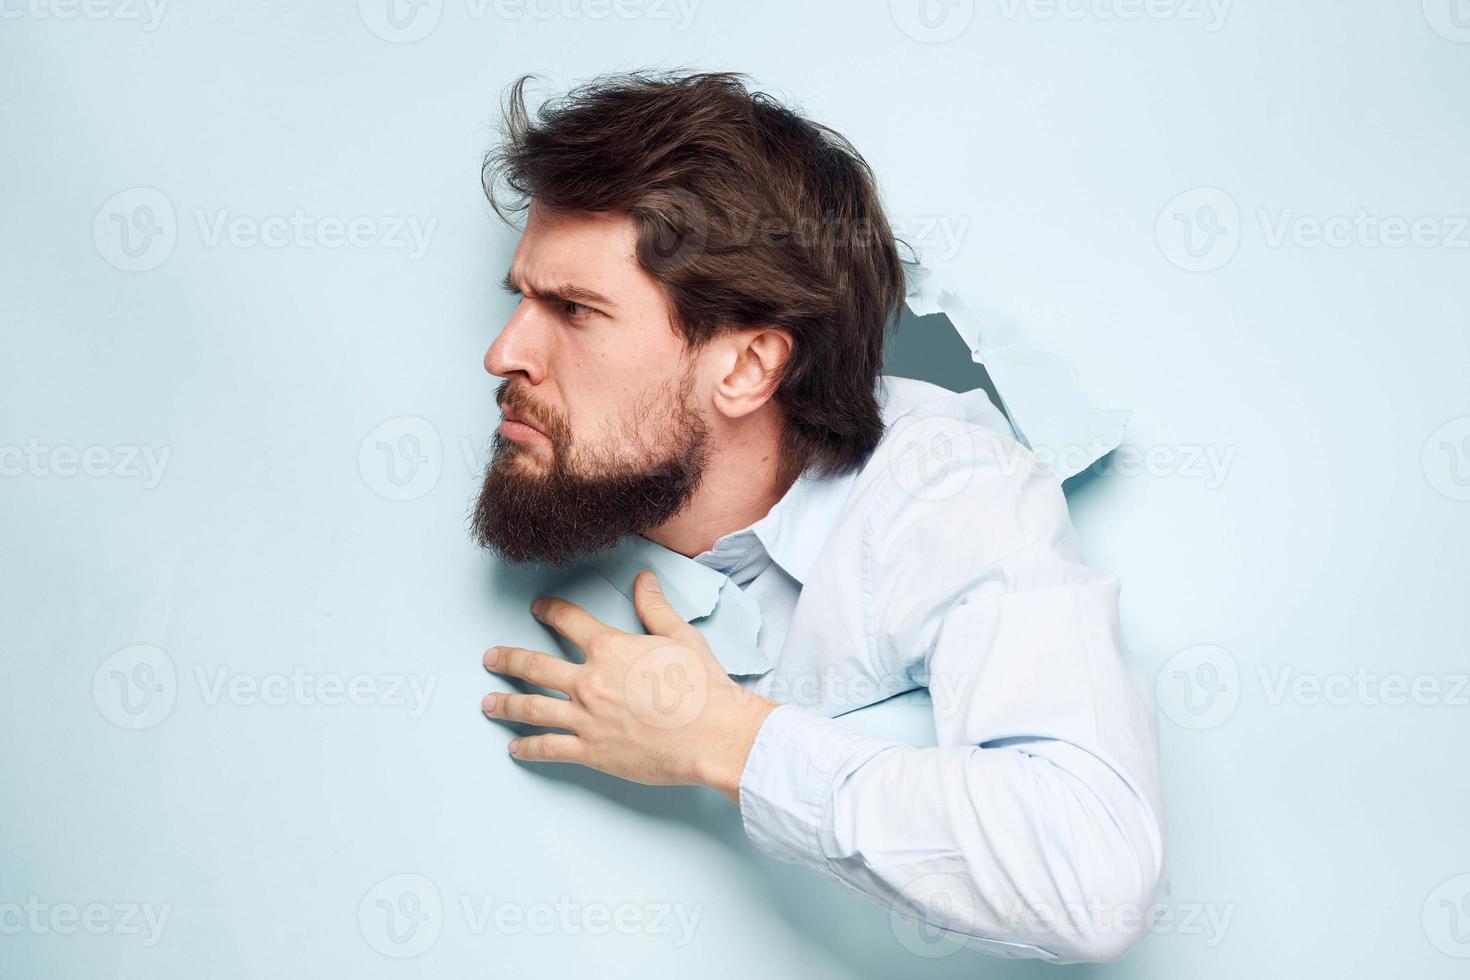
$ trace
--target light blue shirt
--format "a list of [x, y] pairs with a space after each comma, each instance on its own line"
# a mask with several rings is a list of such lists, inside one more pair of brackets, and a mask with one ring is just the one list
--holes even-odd
[[[958, 395], [924, 382], [884, 377], [879, 387], [888, 431], [861, 471], [832, 479], [801, 478], [761, 521], [722, 537], [695, 560], [729, 576], [759, 606], [761, 672], [732, 674], [745, 688], [782, 703], [759, 729], [739, 786], [745, 832], [758, 848], [777, 859], [799, 863], [988, 953], [1064, 961], [1112, 959], [1148, 929], [1148, 911], [1163, 879], [1163, 842], [1155, 722], [1150, 697], [1127, 667], [1119, 622], [1117, 579], [1084, 563], [1060, 486], [1011, 435], [1009, 425], [981, 390]], [[924, 748], [862, 734], [832, 718], [916, 688], [929, 689], [937, 745]]]

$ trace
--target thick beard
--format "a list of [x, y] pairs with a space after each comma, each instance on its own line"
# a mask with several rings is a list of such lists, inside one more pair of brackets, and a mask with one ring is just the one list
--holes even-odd
[[[540, 562], [560, 566], [614, 546], [622, 537], [655, 529], [680, 512], [697, 491], [708, 456], [708, 431], [703, 421], [687, 403], [692, 377], [687, 375], [677, 391], [666, 391], [661, 400], [623, 426], [627, 443], [664, 447], [635, 470], [612, 459], [574, 451], [565, 419], [532, 416], [552, 441], [553, 460], [549, 471], [530, 471], [515, 457], [530, 451], [496, 433], [492, 455], [472, 519], [472, 534], [477, 543], [510, 563]], [[648, 439], [650, 425], [664, 426], [661, 439]], [[525, 408], [512, 390], [509, 405], [524, 414]]]

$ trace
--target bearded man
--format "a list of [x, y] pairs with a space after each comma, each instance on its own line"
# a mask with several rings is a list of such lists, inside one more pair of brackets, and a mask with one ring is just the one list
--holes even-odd
[[[1037, 464], [986, 397], [881, 375], [884, 343], [905, 294], [904, 267], [869, 168], [845, 139], [728, 74], [603, 78], [528, 112], [521, 82], [510, 95], [503, 143], [485, 161], [485, 187], [501, 216], [525, 220], [505, 284], [521, 300], [485, 356], [504, 413], [472, 524], [478, 541], [506, 561], [566, 565], [637, 536], [724, 574], [760, 607], [759, 645], [771, 669], [733, 677], [700, 632], [678, 615], [650, 572], [639, 576], [633, 597], [646, 634], [620, 632], [564, 599], [541, 596], [530, 611], [586, 655], [581, 664], [542, 651], [492, 646], [485, 667], [547, 691], [488, 695], [486, 714], [547, 729], [510, 743], [518, 760], [579, 764], [643, 783], [712, 786], [738, 806], [751, 842], [999, 955], [1067, 961], [1115, 959], [1140, 938], [1164, 867], [1154, 716], [1124, 663], [1115, 577], [1083, 562], [1058, 481]], [[931, 691], [937, 746], [918, 747], [858, 734], [833, 717], [919, 687]]]

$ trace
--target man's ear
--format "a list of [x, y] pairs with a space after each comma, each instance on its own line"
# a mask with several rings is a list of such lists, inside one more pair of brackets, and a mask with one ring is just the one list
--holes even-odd
[[774, 328], [757, 327], [734, 331], [715, 340], [723, 346], [718, 359], [720, 374], [716, 381], [713, 394], [716, 409], [728, 418], [741, 418], [757, 410], [773, 397], [793, 349], [793, 339], [787, 331]]

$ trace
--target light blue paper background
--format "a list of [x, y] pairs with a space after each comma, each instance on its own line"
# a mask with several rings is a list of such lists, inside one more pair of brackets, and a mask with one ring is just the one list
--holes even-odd
[[[606, 69], [650, 64], [742, 69], [848, 135], [874, 165], [893, 213], [928, 259], [969, 281], [968, 300], [1032, 345], [1070, 357], [1097, 405], [1130, 408], [1131, 461], [1073, 481], [1073, 511], [1093, 559], [1121, 575], [1127, 636], [1145, 673], [1159, 678], [1175, 921], [1117, 964], [1073, 972], [1106, 977], [1463, 977], [1470, 949], [1470, 708], [1450, 695], [1469, 668], [1464, 623], [1470, 484], [1470, 251], [1454, 220], [1470, 213], [1470, 10], [1444, 2], [1267, 2], [1153, 5], [1129, 20], [1112, 4], [968, 3], [815, 3], [703, 0], [686, 23], [672, 2], [543, 6], [431, 0], [392, 26], [383, 3], [169, 4], [155, 24], [144, 5], [6, 3], [0, 30], [0, 451], [0, 464], [0, 657], [0, 977], [506, 976], [1026, 977], [1052, 974], [918, 941], [882, 909], [752, 851], [729, 804], [710, 792], [636, 787], [591, 773], [514, 764], [477, 702], [496, 685], [477, 662], [489, 643], [545, 644], [524, 608], [545, 581], [493, 570], [463, 533], [495, 411], [480, 357], [511, 307], [498, 288], [515, 236], [488, 218], [476, 179], [499, 92], [520, 71], [546, 72], [552, 88]], [[263, 703], [247, 689], [209, 699], [219, 677], [272, 682], [297, 670], [311, 678], [375, 684], [368, 704]], [[173, 664], [172, 708], [151, 728], [125, 730], [115, 680], [158, 662], [154, 646]], [[1357, 213], [1435, 223], [1437, 243], [1390, 247], [1355, 229], [1342, 248], [1312, 243], [1309, 223]], [[442, 909], [407, 945], [384, 937], [380, 887], [437, 892]], [[641, 917], [631, 930], [513, 924], [559, 903]], [[356, 245], [266, 220], [300, 210], [310, 221], [366, 219]], [[434, 687], [418, 716], [386, 689], [407, 674]], [[125, 906], [169, 912], [156, 942], [123, 922]], [[1363, 670], [1381, 685], [1328, 699], [1311, 688]], [[1388, 676], [1439, 694], [1383, 704]], [[392, 227], [398, 217], [431, 229], [421, 256]], [[99, 904], [99, 936], [54, 915]], [[160, 238], [118, 234], [148, 204]], [[156, 482], [127, 455], [168, 451]], [[653, 919], [699, 915], [688, 942]], [[14, 929], [27, 902], [54, 910]], [[93, 474], [66, 475], [93, 446]], [[1298, 236], [1272, 243], [1284, 215]]]

